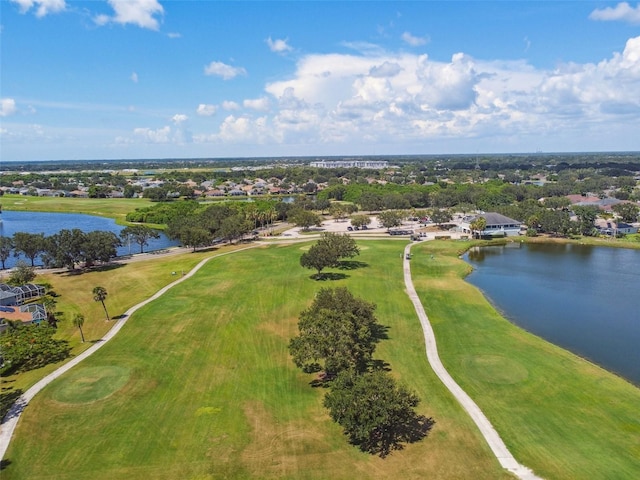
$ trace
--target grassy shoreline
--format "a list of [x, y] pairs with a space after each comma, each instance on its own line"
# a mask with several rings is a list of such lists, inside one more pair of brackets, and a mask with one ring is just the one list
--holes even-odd
[[[152, 202], [147, 199], [101, 199], [57, 197], [41, 197], [5, 194], [0, 199], [3, 210], [59, 213], [76, 213], [111, 218], [115, 220], [118, 225], [130, 225], [126, 220], [126, 215], [138, 208], [150, 206]], [[148, 225], [154, 228], [163, 227], [156, 225]]]
[[636, 478], [640, 472], [640, 421], [637, 415], [637, 407], [640, 403], [640, 390], [628, 381], [513, 324], [497, 312], [480, 290], [464, 281], [471, 267], [459, 258], [462, 250], [454, 243], [430, 242], [413, 247], [417, 254], [412, 261], [413, 278], [437, 337], [441, 358], [449, 372], [485, 412], [518, 460], [545, 478]]

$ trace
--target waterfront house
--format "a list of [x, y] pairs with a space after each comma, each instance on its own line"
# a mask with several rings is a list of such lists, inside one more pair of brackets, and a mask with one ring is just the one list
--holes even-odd
[[[45, 290], [43, 286], [35, 284], [26, 284], [14, 287], [0, 282], [0, 305], [21, 305], [26, 301], [34, 298], [38, 298], [44, 296]], [[14, 303], [7, 303], [11, 301], [12, 295], [15, 299]]]
[[516, 220], [494, 212], [490, 212], [477, 215], [468, 216], [464, 217], [460, 223], [460, 227], [463, 233], [472, 234], [471, 224], [478, 218], [481, 217], [485, 219], [486, 223], [485, 229], [479, 233], [480, 237], [495, 237], [516, 236], [520, 234], [521, 227], [522, 223]]
[[29, 305], [17, 306], [0, 306], [0, 333], [4, 332], [9, 327], [9, 321], [14, 322], [20, 322], [24, 325], [39, 324], [47, 319], [47, 313], [43, 304], [30, 304]]

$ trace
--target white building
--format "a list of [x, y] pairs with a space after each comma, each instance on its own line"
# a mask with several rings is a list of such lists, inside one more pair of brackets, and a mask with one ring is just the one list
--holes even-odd
[[484, 230], [480, 232], [478, 232], [481, 237], [494, 237], [515, 236], [519, 235], [522, 223], [518, 221], [498, 213], [490, 212], [477, 215], [464, 217], [460, 224], [460, 226], [463, 232], [469, 234], [473, 233], [470, 225], [479, 217], [486, 219], [486, 226]]
[[316, 162], [311, 162], [309, 166], [319, 168], [350, 168], [373, 169], [384, 169], [388, 167], [388, 161], [357, 160], [347, 161], [335, 161], [323, 160]]

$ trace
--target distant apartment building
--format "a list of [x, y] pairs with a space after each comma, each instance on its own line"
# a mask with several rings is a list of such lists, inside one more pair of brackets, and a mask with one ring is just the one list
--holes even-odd
[[359, 160], [344, 160], [340, 161], [326, 160], [321, 161], [313, 162], [309, 163], [311, 167], [322, 168], [350, 168], [373, 169], [384, 169], [388, 167], [388, 161]]

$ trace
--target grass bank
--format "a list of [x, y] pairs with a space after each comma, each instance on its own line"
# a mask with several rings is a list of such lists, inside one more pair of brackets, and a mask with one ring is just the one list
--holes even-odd
[[[3, 210], [63, 213], [77, 213], [112, 218], [120, 225], [127, 225], [126, 218], [127, 213], [132, 212], [137, 208], [146, 207], [153, 204], [150, 200], [141, 198], [131, 199], [122, 199], [116, 198], [102, 199], [59, 197], [41, 197], [6, 194], [0, 198]], [[153, 224], [154, 228], [159, 227]]]
[[[367, 478], [507, 479], [469, 419], [444, 389], [426, 364], [421, 329], [403, 287], [401, 263], [404, 241], [361, 242], [360, 268], [342, 271], [344, 279], [325, 283], [309, 280], [312, 273], [299, 267], [299, 256], [309, 244], [273, 245], [214, 259], [194, 277], [136, 313], [118, 336], [93, 356], [41, 392], [25, 412], [7, 454], [8, 466], [2, 473], [2, 479], [156, 479], [281, 478], [288, 479]], [[322, 406], [323, 390], [310, 387], [313, 377], [297, 370], [288, 356], [287, 343], [296, 331], [298, 313], [308, 305], [319, 287], [347, 285], [354, 293], [378, 304], [379, 322], [389, 326], [389, 339], [381, 344], [377, 355], [390, 363], [395, 375], [415, 389], [423, 400], [418, 411], [437, 421], [428, 437], [383, 460], [360, 452], [349, 444]], [[126, 282], [128, 292], [140, 277], [124, 268], [113, 274]], [[119, 289], [117, 281], [110, 288]]]
[[[69, 341], [74, 356], [90, 347], [92, 342], [102, 337], [112, 326], [113, 322], [107, 322], [101, 303], [93, 301], [92, 289], [97, 285], [106, 288], [108, 295], [105, 302], [110, 316], [116, 317], [176, 279], [172, 272], [180, 273], [191, 269], [203, 258], [211, 253], [200, 252], [195, 254], [181, 254], [162, 257], [154, 257], [150, 255], [148, 260], [124, 264], [119, 264], [82, 273], [76, 272], [67, 272], [38, 274], [36, 281], [50, 283], [56, 296], [56, 311], [63, 313], [56, 336]], [[52, 364], [39, 369], [2, 378], [4, 388], [20, 389], [25, 390], [61, 364]], [[85, 318], [83, 329], [87, 341], [82, 344], [78, 329], [73, 326], [71, 320], [76, 313], [81, 313]]]
[[632, 479], [640, 477], [640, 389], [595, 365], [518, 328], [499, 315], [477, 288], [463, 281], [471, 268], [459, 258], [461, 244], [454, 242], [427, 242], [413, 247], [412, 271], [414, 282], [434, 328], [443, 362], [451, 374], [485, 412], [518, 460], [546, 479]]

